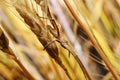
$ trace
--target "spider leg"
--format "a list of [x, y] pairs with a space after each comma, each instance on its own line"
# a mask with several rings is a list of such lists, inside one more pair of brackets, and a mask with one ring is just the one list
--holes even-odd
[[68, 42], [66, 41], [64, 41], [64, 42], [58, 39], [55, 41], [59, 42], [64, 49], [68, 50], [69, 54], [68, 55], [70, 58], [70, 53], [72, 53], [68, 47], [66, 46], [68, 46]]
[[45, 45], [43, 50], [45, 50], [48, 46], [58, 40], [56, 39], [54, 40], [53, 40], [49, 42]]

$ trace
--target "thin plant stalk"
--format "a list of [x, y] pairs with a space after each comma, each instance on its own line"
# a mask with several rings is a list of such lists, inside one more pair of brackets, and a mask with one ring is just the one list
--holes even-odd
[[[99, 53], [99, 54], [103, 59], [106, 65], [116, 80], [120, 79], [119, 78], [117, 74], [113, 68], [111, 64], [106, 57], [103, 50], [100, 48], [100, 45], [97, 41], [94, 34], [90, 28], [88, 26], [87, 28], [88, 24], [86, 24], [86, 23], [81, 21], [80, 16], [82, 18], [84, 17], [79, 14], [79, 18], [78, 15], [77, 13], [76, 15], [75, 9], [76, 11], [75, 7], [73, 11], [73, 6], [69, 5], [73, 2], [70, 3], [68, 0], [64, 0], [64, 1], [66, 4], [71, 13], [77, 21], [81, 27], [85, 32], [88, 36], [92, 43], [95, 47]], [[96, 32], [95, 29], [94, 31]], [[73, 5], [74, 5], [74, 4], [73, 3]]]

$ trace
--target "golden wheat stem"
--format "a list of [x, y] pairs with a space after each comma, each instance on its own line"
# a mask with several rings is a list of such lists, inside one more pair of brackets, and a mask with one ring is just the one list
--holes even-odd
[[108, 60], [104, 54], [103, 50], [100, 48], [98, 43], [94, 37], [93, 33], [89, 32], [91, 31], [89, 30], [85, 27], [84, 26], [82, 22], [80, 20], [78, 16], [78, 14], [77, 16], [75, 11], [74, 13], [72, 6], [71, 8], [70, 4], [68, 0], [64, 0], [64, 1], [66, 4], [71, 13], [76, 20], [79, 24], [80, 26], [88, 36], [93, 45], [99, 53], [100, 57], [101, 56], [105, 63], [108, 68], [112, 74], [115, 79], [115, 80], [119, 80], [119, 78], [117, 74], [114, 69], [113, 69], [111, 64]]

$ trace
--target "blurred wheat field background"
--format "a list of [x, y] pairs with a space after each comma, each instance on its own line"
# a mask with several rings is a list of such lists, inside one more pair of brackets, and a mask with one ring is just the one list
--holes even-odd
[[119, 59], [120, 53], [120, 11], [119, 13], [120, 5], [120, 0], [0, 0], [0, 80], [119, 80], [120, 70], [120, 57]]

